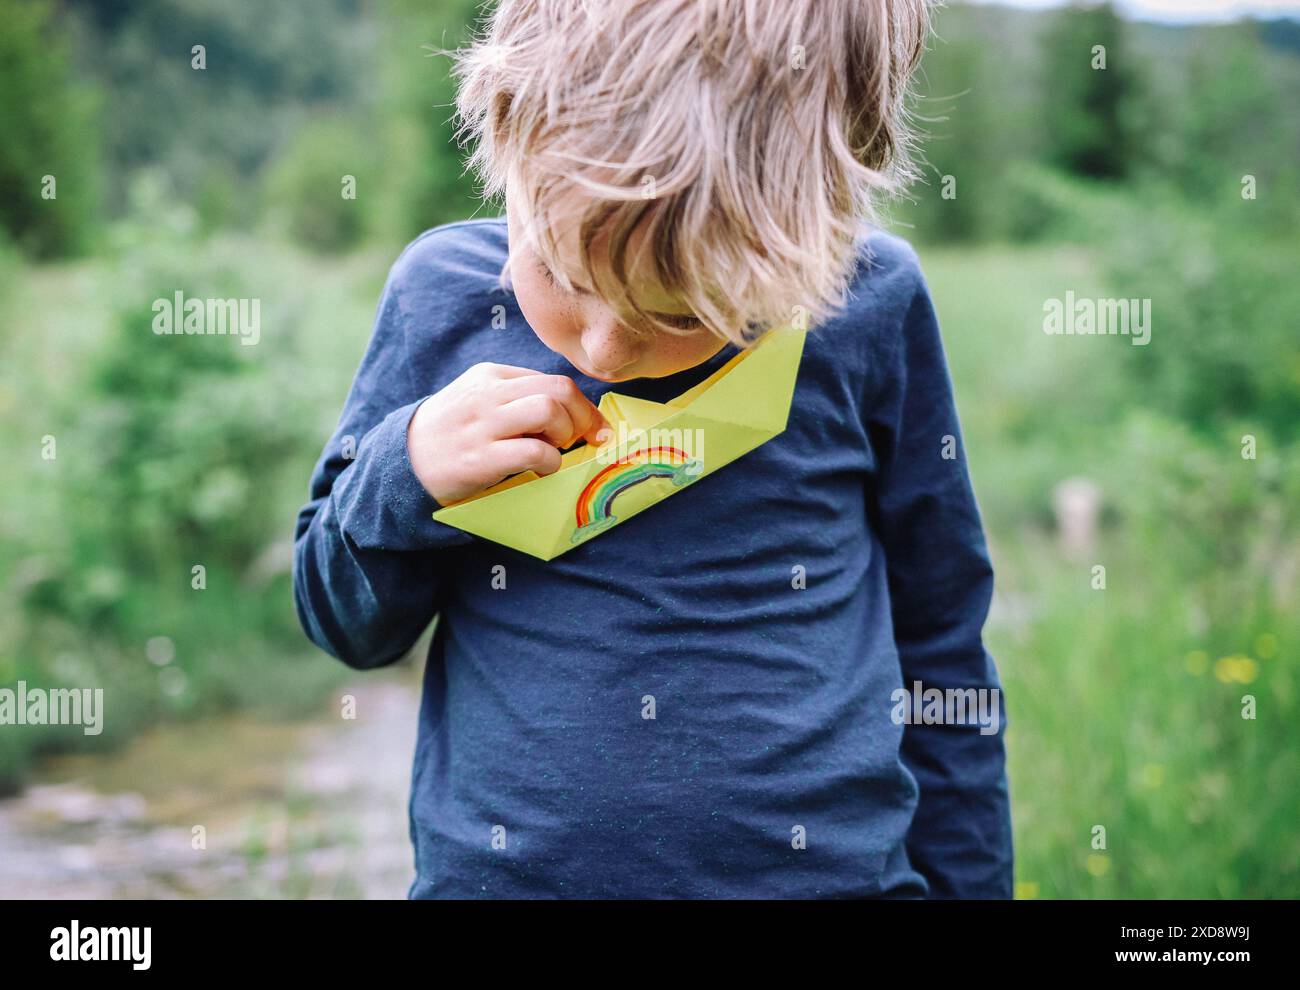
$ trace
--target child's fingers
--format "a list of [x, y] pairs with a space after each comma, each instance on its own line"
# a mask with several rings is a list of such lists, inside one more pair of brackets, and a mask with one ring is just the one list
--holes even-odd
[[551, 475], [560, 468], [561, 456], [559, 449], [546, 441], [538, 438], [520, 437], [495, 441], [489, 445], [486, 454], [487, 463], [491, 465], [493, 473], [503, 478], [525, 471], [533, 471], [540, 475]]
[[498, 383], [496, 393], [505, 402], [530, 394], [541, 394], [549, 396], [563, 404], [573, 424], [572, 438], [580, 437], [594, 443], [600, 442], [599, 432], [609, 429], [609, 425], [595, 405], [591, 403], [571, 379], [561, 375], [535, 374], [531, 376], [509, 378]]
[[492, 417], [492, 432], [495, 437], [504, 438], [540, 434], [557, 447], [566, 447], [572, 444], [577, 435], [572, 417], [563, 402], [547, 394], [533, 393], [513, 400], [497, 407]]
[[490, 362], [481, 362], [467, 370], [462, 377], [475, 377], [502, 380], [539, 376], [539, 372], [532, 369]]

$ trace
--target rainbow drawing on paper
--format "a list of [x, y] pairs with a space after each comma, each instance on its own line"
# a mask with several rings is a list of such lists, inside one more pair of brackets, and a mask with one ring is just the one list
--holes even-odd
[[607, 528], [619, 520], [613, 514], [613, 504], [618, 496], [629, 489], [654, 478], [670, 479], [674, 487], [684, 486], [699, 476], [702, 470], [702, 462], [675, 447], [656, 446], [635, 451], [625, 455], [596, 474], [578, 496], [575, 506], [576, 528], [571, 541], [577, 543]]

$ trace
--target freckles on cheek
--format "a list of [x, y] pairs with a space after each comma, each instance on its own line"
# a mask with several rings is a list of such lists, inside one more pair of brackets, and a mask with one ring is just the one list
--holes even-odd
[[553, 350], [560, 350], [563, 342], [574, 335], [577, 315], [573, 306], [561, 300], [555, 299], [553, 291], [546, 285], [520, 286], [516, 287], [516, 294], [522, 313], [536, 335]]
[[656, 337], [656, 363], [667, 369], [682, 370], [701, 363], [721, 350], [725, 342], [709, 333], [705, 332], [688, 336], [681, 336], [664, 333]]

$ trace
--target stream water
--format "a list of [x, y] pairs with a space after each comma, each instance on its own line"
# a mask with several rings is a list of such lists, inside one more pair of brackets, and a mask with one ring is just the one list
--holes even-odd
[[356, 699], [357, 718], [323, 717], [299, 722], [275, 722], [239, 715], [165, 726], [141, 736], [117, 753], [60, 757], [44, 762], [22, 794], [0, 802], [0, 898], [403, 898], [413, 874], [407, 826], [407, 800], [419, 700], [418, 687], [409, 677], [372, 675], [347, 688]]

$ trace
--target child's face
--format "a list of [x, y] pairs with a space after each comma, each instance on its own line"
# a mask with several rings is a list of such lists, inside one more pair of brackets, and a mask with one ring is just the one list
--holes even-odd
[[[541, 341], [586, 376], [608, 382], [620, 382], [638, 378], [667, 376], [696, 366], [719, 352], [726, 343], [693, 318], [687, 309], [647, 278], [637, 278], [638, 264], [634, 260], [631, 279], [642, 307], [687, 332], [683, 333], [637, 333], [621, 322], [609, 307], [587, 286], [575, 285], [575, 291], [569, 292], [552, 279], [540, 257], [527, 244], [515, 244], [521, 225], [507, 201], [507, 211], [512, 250], [510, 280], [524, 316]], [[562, 257], [575, 257], [576, 230], [559, 237]], [[629, 257], [636, 258], [634, 237]]]

